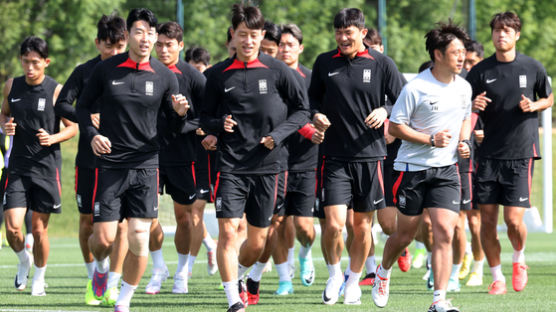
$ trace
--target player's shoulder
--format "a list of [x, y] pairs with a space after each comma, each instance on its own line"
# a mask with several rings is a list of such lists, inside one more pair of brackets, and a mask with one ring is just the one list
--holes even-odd
[[210, 74], [217, 73], [221, 73], [225, 71], [233, 62], [235, 58], [234, 57], [230, 57], [219, 62], [207, 69], [204, 73], [207, 78]]
[[270, 69], [282, 71], [288, 71], [289, 67], [283, 62], [268, 55], [263, 53], [259, 53], [258, 60], [264, 65]]
[[311, 75], [312, 72], [311, 69], [310, 69], [303, 65], [304, 64], [299, 63], [298, 67], [300, 71], [306, 75], [307, 76]]
[[52, 77], [47, 75], [45, 75], [45, 79], [44, 79], [43, 83], [45, 86], [54, 87], [54, 88], [58, 87], [59, 83]]
[[544, 67], [541, 62], [527, 55], [517, 52], [516, 55], [516, 60], [520, 65], [531, 68], [535, 68], [536, 70], [540, 70], [545, 71]]
[[470, 83], [464, 78], [459, 75], [456, 75], [455, 79], [456, 87], [459, 88], [463, 89], [466, 92], [472, 93], [472, 88]]
[[324, 52], [318, 55], [316, 59], [315, 64], [323, 62], [329, 62], [333, 60], [333, 59], [341, 56], [340, 52], [337, 48], [326, 52]]

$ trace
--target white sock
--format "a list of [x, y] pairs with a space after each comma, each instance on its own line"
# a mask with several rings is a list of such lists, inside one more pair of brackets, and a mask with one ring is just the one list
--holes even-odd
[[437, 303], [435, 302], [446, 300], [446, 291], [444, 290], [434, 290], [433, 297], [433, 303]]
[[367, 275], [368, 274], [377, 272], [376, 271], [376, 263], [374, 255], [368, 256], [365, 262], [365, 267]]
[[467, 242], [466, 247], [466, 254], [472, 254], [472, 246], [470, 242]]
[[122, 281], [122, 286], [120, 290], [120, 293], [117, 300], [115, 305], [118, 306], [124, 306], [129, 307], [131, 299], [137, 287], [137, 285], [134, 286], [129, 284], [124, 281]]
[[176, 271], [176, 275], [183, 274], [181, 273], [186, 272], [187, 268], [186, 269], [188, 262], [188, 254], [184, 254], [178, 253], [178, 262]]
[[156, 268], [162, 269], [166, 267], [166, 266], [165, 262], [163, 258], [162, 249], [158, 249], [160, 250], [152, 251], [150, 252], [153, 264], [153, 269]]
[[302, 259], [310, 258], [312, 256], [311, 249], [311, 245], [310, 245], [306, 247], [305, 246], [301, 246], [299, 250], [299, 258], [304, 258]]
[[360, 273], [350, 272], [348, 279], [346, 282], [346, 288], [349, 286], [358, 285], [360, 277], [361, 277], [361, 271]]
[[512, 262], [515, 263], [519, 263], [524, 264], [525, 262], [525, 258], [524, 253], [525, 247], [523, 247], [522, 250], [514, 250], [514, 252], [512, 258]]
[[107, 288], [107, 289], [114, 288], [118, 288], [119, 284], [118, 286], [121, 276], [121, 274], [119, 273], [110, 271], [108, 275]]
[[44, 281], [46, 269], [46, 265], [42, 267], [38, 267], [35, 264], [34, 268], [35, 268], [33, 279], [33, 282], [38, 281]]
[[95, 259], [96, 265], [96, 269], [98, 273], [103, 274], [109, 271], [109, 258], [107, 257], [105, 258], [101, 260]]
[[492, 273], [493, 281], [501, 281], [505, 283], [505, 278], [502, 272], [501, 267], [501, 263], [500, 265], [492, 267], [490, 267], [491, 273]]
[[243, 277], [246, 272], [249, 268], [250, 267], [244, 266], [238, 262], [238, 279], [243, 279]]
[[195, 262], [196, 258], [196, 256], [192, 256], [194, 255], [189, 254], [188, 261], [188, 272], [191, 273], [192, 273], [193, 266]]
[[337, 276], [342, 276], [343, 274], [341, 270], [341, 266], [339, 261], [338, 263], [334, 264], [330, 264], [328, 265], [329, 277], [332, 278], [336, 277]]
[[17, 257], [18, 256], [20, 264], [21, 263], [29, 263], [27, 262], [31, 259], [30, 258], [28, 254], [25, 249], [24, 247], [21, 251], [17, 252], [16, 253]]
[[34, 244], [34, 238], [32, 234], [33, 233], [27, 233], [25, 237], [25, 241], [26, 247], [28, 244], [31, 248]]
[[210, 235], [210, 234], [206, 233], [208, 234], [204, 237], [202, 242], [205, 247], [207, 250], [208, 251], [212, 251], [216, 249], [216, 244], [215, 242]]
[[349, 275], [351, 272], [351, 259], [352, 258], [348, 257], [348, 262], [347, 267], [344, 273], [344, 275], [350, 276]]
[[462, 265], [461, 263], [459, 264], [453, 264], [450, 279], [453, 279], [458, 280], [459, 271], [460, 271]]
[[266, 262], [264, 263], [257, 261], [253, 266], [252, 270], [250, 271], [248, 276], [249, 276], [250, 279], [256, 282], [258, 282], [261, 280], [263, 273], [264, 267], [266, 266]]
[[232, 281], [222, 283], [225, 291], [228, 302], [229, 307], [230, 307], [236, 303], [241, 301], [238, 290], [238, 280], [230, 280]]
[[93, 261], [88, 263], [86, 261], [85, 265], [88, 273], [88, 279], [92, 279], [93, 277], [95, 265], [95, 262]]
[[377, 275], [382, 278], [385, 279], [383, 278], [389, 279], [392, 271], [392, 268], [391, 268], [387, 270], [383, 268], [382, 263], [377, 269]]
[[415, 244], [415, 248], [418, 249], [424, 249], [426, 248], [424, 244], [422, 242], [416, 241]]
[[280, 282], [285, 281], [290, 281], [291, 283], [291, 280], [289, 272], [289, 267], [288, 262], [286, 262], [279, 264], [275, 264], [275, 266], [279, 276], [279, 280]]
[[480, 275], [483, 275], [483, 271], [484, 257], [483, 259], [478, 261], [474, 261], [472, 267], [472, 272], [474, 272]]
[[288, 263], [293, 263], [294, 261], [294, 255], [295, 247], [293, 247], [288, 249]]
[[427, 263], [430, 264], [431, 268], [432, 271], [432, 252], [427, 252]]

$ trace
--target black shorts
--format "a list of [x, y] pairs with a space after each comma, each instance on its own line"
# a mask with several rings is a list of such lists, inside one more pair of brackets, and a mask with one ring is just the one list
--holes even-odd
[[119, 221], [125, 218], [157, 218], [158, 214], [158, 169], [98, 169], [98, 179], [96, 183], [96, 192], [93, 193], [94, 208], [93, 209], [93, 222]]
[[315, 196], [315, 171], [305, 171], [303, 172], [290, 172], [288, 176], [287, 190], [285, 202], [285, 213], [287, 216], [294, 215], [292, 216], [312, 217], [314, 216]]
[[459, 213], [461, 196], [460, 193], [460, 182], [459, 173], [456, 165], [444, 166], [446, 167], [431, 168], [419, 171], [412, 171], [398, 172], [398, 176], [394, 184], [393, 191], [396, 205], [398, 209], [402, 214], [412, 216], [421, 215], [424, 208], [444, 208]]
[[324, 172], [325, 156], [319, 156], [317, 169], [315, 178], [316, 180], [315, 193], [316, 197], [314, 209], [315, 210], [314, 214], [317, 218], [321, 219], [325, 219], [324, 206], [322, 205], [323, 187], [324, 179], [323, 181]]
[[353, 162], [347, 162], [327, 159], [324, 165], [324, 183], [322, 203], [324, 206], [341, 205], [352, 206], [355, 212], [369, 212], [386, 207], [385, 202], [383, 177], [382, 173], [383, 169], [383, 161]]
[[159, 187], [158, 192], [161, 194], [165, 193], [170, 195], [173, 201], [182, 205], [190, 205], [197, 199], [195, 167], [195, 163], [191, 162], [189, 165], [179, 166], [168, 166], [170, 167], [162, 166], [160, 168]]
[[466, 211], [474, 209], [478, 209], [474, 203], [474, 199], [473, 192], [474, 194], [473, 179], [473, 172], [459, 172], [460, 177], [461, 193], [461, 197], [460, 210]]
[[268, 227], [270, 225], [277, 198], [279, 177], [279, 174], [254, 175], [245, 174], [220, 173], [217, 180], [215, 188], [216, 193], [215, 202], [215, 209], [217, 218], [242, 218], [245, 212], [247, 221], [250, 225], [262, 228]]
[[284, 171], [280, 173], [279, 172], [278, 181], [278, 189], [276, 198], [276, 202], [273, 213], [274, 214], [278, 216], [284, 216], [286, 211], [285, 201], [289, 180], [289, 173], [288, 171]]
[[211, 151], [207, 151], [199, 144], [200, 147], [197, 154], [197, 160], [195, 163], [196, 189], [197, 194], [197, 198], [209, 202], [214, 202], [214, 185], [217, 177], [216, 164], [216, 152]]
[[75, 167], [75, 189], [76, 199], [78, 210], [81, 214], [92, 214], [93, 210], [93, 197], [95, 182], [97, 179], [96, 174], [98, 174], [97, 170], [93, 168], [83, 168]]
[[384, 184], [385, 196], [386, 206], [389, 207], [395, 207], [394, 200], [393, 192], [392, 191], [394, 183], [394, 179], [397, 175], [393, 168], [393, 162], [384, 162], [384, 176], [383, 174], [384, 180]]
[[477, 173], [477, 189], [476, 196], [479, 204], [500, 204], [506, 206], [512, 206], [528, 208], [531, 207], [531, 189], [534, 166], [534, 162], [532, 158], [525, 159], [509, 160], [488, 159], [484, 158], [479, 160], [479, 165]]
[[40, 213], [61, 213], [61, 186], [59, 178], [59, 172], [56, 168], [56, 177], [48, 179], [31, 176], [22, 176], [14, 174], [8, 174], [5, 184], [5, 190], [3, 202], [4, 210], [15, 208], [27, 208]]

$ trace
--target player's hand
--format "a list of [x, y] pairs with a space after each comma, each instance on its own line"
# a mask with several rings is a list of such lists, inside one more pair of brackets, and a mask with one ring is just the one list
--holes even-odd
[[97, 129], [99, 129], [100, 123], [100, 114], [98, 113], [94, 113], [96, 114], [91, 114], [91, 121], [93, 126]]
[[201, 145], [208, 151], [215, 151], [217, 146], [217, 142], [218, 140], [216, 136], [208, 134], [201, 142]]
[[233, 127], [237, 125], [237, 122], [232, 119], [232, 115], [227, 115], [224, 122], [224, 130], [227, 132], [232, 133], [234, 132]]
[[275, 147], [275, 143], [274, 139], [270, 136], [264, 136], [260, 141], [260, 143], [264, 145], [264, 146], [270, 150], [271, 150]]
[[50, 146], [54, 143], [52, 137], [47, 131], [42, 128], [40, 128], [37, 133], [36, 135], [38, 138], [41, 146]]
[[318, 113], [314, 115], [313, 120], [313, 124], [318, 131], [324, 132], [331, 124], [326, 115], [325, 115], [321, 113]]
[[524, 112], [526, 113], [531, 112], [535, 112], [537, 108], [534, 102], [529, 99], [522, 94], [521, 96], [521, 100], [519, 104], [520, 109]]
[[461, 158], [469, 158], [470, 156], [470, 148], [468, 144], [464, 142], [459, 142], [457, 150]]
[[15, 135], [15, 131], [16, 129], [17, 123], [14, 122], [14, 118], [12, 117], [10, 117], [6, 123], [4, 125], [4, 130], [6, 135], [11, 136]]
[[177, 95], [172, 95], [172, 105], [174, 110], [178, 115], [182, 117], [186, 115], [188, 110], [190, 107], [186, 97], [180, 94], [175, 94]]
[[376, 129], [380, 128], [383, 124], [387, 117], [387, 111], [383, 107], [379, 107], [379, 108], [373, 110], [365, 119], [365, 123], [369, 128]]
[[96, 156], [100, 156], [103, 154], [107, 154], [111, 153], [111, 144], [110, 140], [106, 137], [101, 135], [95, 135], [91, 141], [91, 145], [93, 152]]
[[317, 130], [313, 133], [311, 140], [312, 143], [315, 144], [321, 144], [324, 140], [325, 136], [325, 132], [324, 132]]
[[474, 130], [475, 138], [476, 142], [477, 141], [480, 145], [484, 139], [484, 131], [482, 130]]
[[450, 135], [450, 130], [446, 129], [434, 134], [434, 138], [435, 146], [436, 147], [442, 148], [448, 146], [452, 137], [451, 133]]
[[202, 128], [197, 128], [196, 131], [196, 135], [201, 136], [205, 136], [206, 134], [203, 130]]
[[490, 98], [486, 97], [486, 91], [485, 91], [480, 94], [476, 96], [472, 103], [472, 110], [475, 111], [484, 111], [488, 104], [489, 103], [493, 101]]

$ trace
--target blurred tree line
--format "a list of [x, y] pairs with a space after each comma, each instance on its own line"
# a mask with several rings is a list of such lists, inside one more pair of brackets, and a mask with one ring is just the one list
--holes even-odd
[[[147, 7], [154, 11], [160, 22], [176, 20], [176, 0], [1, 0], [0, 5], [0, 33], [3, 43], [0, 47], [0, 82], [2, 83], [9, 77], [21, 74], [18, 57], [20, 43], [26, 36], [36, 35], [48, 40], [52, 62], [47, 72], [61, 83], [65, 81], [75, 66], [97, 55], [94, 43], [96, 32], [96, 23], [102, 14], [109, 14], [115, 11], [125, 18], [129, 9], [136, 7]], [[423, 35], [439, 21], [446, 21], [450, 18], [467, 28], [467, 10], [468, 0], [389, 0], [387, 4], [387, 21], [388, 55], [393, 58], [402, 72], [415, 72], [421, 63], [428, 60]], [[301, 58], [302, 64], [311, 67], [318, 54], [335, 48], [333, 18], [340, 9], [346, 7], [358, 7], [364, 11], [368, 27], [377, 27], [377, 12], [378, 0], [280, 0], [251, 0], [246, 2], [260, 6], [266, 19], [278, 23], [294, 22], [303, 29], [305, 50]], [[556, 33], [556, 6], [552, 0], [492, 0], [476, 2], [477, 40], [484, 44], [486, 57], [495, 51], [490, 41], [490, 28], [488, 24], [493, 14], [501, 11], [512, 10], [518, 13], [523, 23], [521, 37], [518, 43], [518, 50], [535, 58], [542, 62], [550, 75], [556, 75]], [[230, 9], [232, 4], [242, 0], [206, 0], [202, 1], [184, 0], [184, 40], [186, 47], [198, 45], [208, 48], [214, 64], [228, 56], [224, 47], [227, 28], [230, 24]]]

